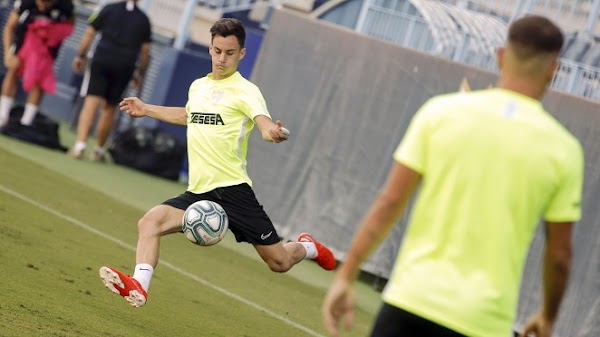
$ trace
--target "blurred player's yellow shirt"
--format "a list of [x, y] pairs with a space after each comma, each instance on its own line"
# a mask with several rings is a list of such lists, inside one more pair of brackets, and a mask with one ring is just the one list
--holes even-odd
[[507, 90], [490, 89], [480, 91], [439, 96], [431, 99], [417, 112], [394, 156], [395, 160], [420, 173], [423, 178], [401, 249], [390, 279], [383, 294], [384, 301], [469, 336], [507, 337], [512, 335], [522, 272], [529, 246], [540, 218], [554, 222], [579, 221], [583, 171], [583, 152], [579, 142], [535, 100]]
[[252, 186], [252, 182], [247, 173], [247, 157], [248, 138], [254, 126], [254, 118], [259, 115], [264, 115], [270, 118], [264, 98], [257, 86], [242, 77], [240, 73], [236, 72], [228, 78], [220, 80], [213, 80], [211, 74], [196, 80], [190, 85], [188, 100], [186, 108], [188, 118], [187, 123], [187, 135], [188, 157], [190, 170], [188, 191], [195, 193], [204, 193], [219, 187], [231, 186], [246, 183]]

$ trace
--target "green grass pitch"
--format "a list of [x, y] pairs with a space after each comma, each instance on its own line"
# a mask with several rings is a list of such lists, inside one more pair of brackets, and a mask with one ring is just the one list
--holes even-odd
[[[161, 260], [151, 284], [147, 306], [134, 309], [117, 295], [104, 288], [98, 276], [98, 268], [106, 263], [131, 274], [135, 262], [136, 222], [146, 209], [184, 190], [184, 185], [154, 177], [121, 167], [74, 160], [61, 153], [0, 136], [0, 285], [0, 336], [209, 336], [274, 337], [327, 336], [320, 317], [320, 307], [333, 273], [321, 270], [311, 261], [302, 262], [287, 274], [272, 274], [249, 245], [235, 243], [230, 233], [222, 243], [212, 247], [199, 247], [189, 243], [183, 235], [173, 235], [163, 238], [161, 246]], [[379, 296], [369, 285], [361, 284], [357, 286], [359, 306], [353, 331], [345, 336], [367, 336], [379, 303]]]

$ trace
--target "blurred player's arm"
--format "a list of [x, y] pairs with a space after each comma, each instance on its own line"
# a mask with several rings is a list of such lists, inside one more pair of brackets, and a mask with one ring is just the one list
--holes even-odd
[[326, 327], [332, 336], [336, 337], [340, 336], [339, 327], [342, 319], [347, 330], [352, 326], [354, 314], [354, 293], [352, 286], [359, 273], [360, 267], [364, 261], [388, 234], [395, 224], [397, 220], [403, 213], [407, 203], [421, 180], [421, 174], [398, 162], [395, 162], [385, 183], [364, 219], [353, 239], [349, 250], [344, 261], [338, 270], [325, 298], [322, 309], [323, 320]]
[[553, 323], [558, 315], [560, 304], [567, 286], [570, 271], [572, 251], [572, 232], [573, 222], [560, 223], [546, 222], [546, 241], [544, 255], [544, 268], [543, 272], [544, 292], [543, 315]]
[[150, 61], [151, 55], [151, 42], [146, 42], [142, 44], [138, 60], [138, 64], [136, 69], [133, 75], [134, 86], [136, 90], [140, 89], [148, 67]]
[[14, 51], [12, 47], [15, 30], [18, 24], [19, 17], [18, 12], [14, 10], [10, 12], [10, 13], [4, 28], [3, 31], [3, 36], [4, 64], [6, 67], [10, 67], [10, 60], [14, 55]]
[[546, 243], [544, 248], [543, 273], [543, 303], [540, 311], [529, 320], [520, 336], [524, 337], [533, 334], [537, 337], [550, 337], [559, 312], [560, 305], [568, 283], [571, 262], [572, 248], [571, 240], [573, 223], [569, 222], [558, 223], [556, 222], [546, 222]]
[[88, 49], [94, 39], [97, 32], [92, 26], [88, 26], [81, 39], [79, 47], [76, 55], [73, 61], [73, 70], [77, 73], [82, 73], [84, 69], [85, 61]]
[[289, 135], [282, 131], [283, 126], [282, 121], [277, 120], [274, 124], [271, 119], [265, 115], [259, 115], [254, 118], [255, 123], [261, 132], [263, 140], [270, 142], [279, 143], [287, 140]]
[[337, 273], [336, 278], [340, 278], [348, 281], [354, 281], [357, 277], [361, 265], [364, 261], [371, 253], [383, 240], [396, 223], [399, 217], [403, 214], [406, 204], [413, 194], [417, 186], [421, 179], [421, 174], [398, 162], [395, 162], [391, 170], [385, 183], [364, 219], [353, 239], [347, 255]]
[[136, 97], [127, 97], [122, 100], [119, 105], [121, 110], [130, 116], [135, 118], [147, 116], [167, 123], [179, 125], [187, 125], [187, 113], [185, 107], [169, 107], [147, 104], [138, 98]]
[[572, 157], [564, 163], [564, 176], [549, 204], [548, 208], [544, 216], [546, 236], [543, 259], [543, 303], [540, 309], [527, 323], [525, 329], [520, 336], [527, 336], [532, 334], [538, 337], [550, 337], [559, 312], [559, 308], [564, 294], [566, 290], [569, 277], [572, 251], [572, 236], [573, 224], [581, 218], [581, 202], [583, 185], [584, 165], [583, 150], [578, 142], [575, 147], [569, 153]]

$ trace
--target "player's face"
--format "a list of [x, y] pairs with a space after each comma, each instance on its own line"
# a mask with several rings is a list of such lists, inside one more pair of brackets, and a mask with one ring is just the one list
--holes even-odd
[[240, 61], [244, 56], [246, 51], [245, 48], [241, 48], [237, 39], [233, 34], [226, 37], [215, 35], [209, 50], [212, 60], [212, 65], [213, 79], [218, 80], [226, 78], [230, 76], [236, 72]]
[[36, 0], [36, 4], [39, 11], [40, 10], [42, 12], [47, 12], [54, 4], [56, 0]]

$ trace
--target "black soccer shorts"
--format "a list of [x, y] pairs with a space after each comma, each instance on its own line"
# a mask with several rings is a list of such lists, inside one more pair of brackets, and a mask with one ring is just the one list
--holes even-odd
[[371, 333], [371, 337], [399, 337], [408, 336], [431, 337], [467, 337], [459, 333], [421, 317], [389, 304], [384, 303], [377, 317], [375, 324]]
[[103, 60], [97, 60], [92, 57], [91, 63], [84, 76], [82, 87], [82, 95], [90, 95], [102, 97], [110, 104], [118, 104], [121, 100], [135, 70], [135, 65], [120, 64], [115, 62], [110, 62]]
[[278, 243], [280, 239], [270, 219], [264, 210], [262, 205], [259, 204], [252, 189], [249, 185], [244, 183], [239, 185], [218, 188], [202, 194], [197, 194], [187, 191], [177, 197], [164, 201], [163, 204], [168, 205], [183, 210], [193, 203], [200, 200], [207, 200], [215, 202], [221, 205], [227, 214], [229, 221], [229, 228], [235, 236], [237, 242], [246, 242], [258, 245], [270, 245]]

